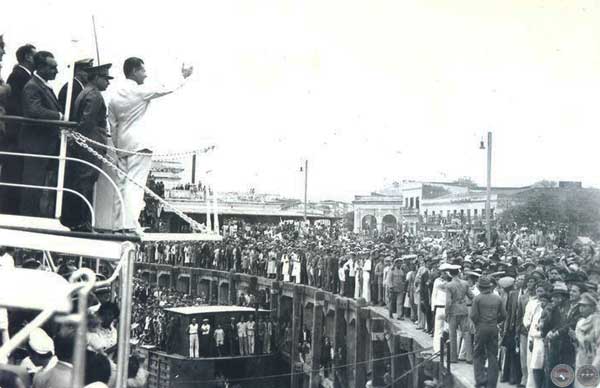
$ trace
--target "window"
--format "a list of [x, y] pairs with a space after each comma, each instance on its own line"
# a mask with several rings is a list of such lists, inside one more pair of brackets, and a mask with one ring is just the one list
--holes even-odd
[[420, 198], [418, 197], [416, 197], [416, 209], [419, 209], [420, 207]]
[[493, 219], [494, 217], [494, 208], [491, 208], [490, 211], [490, 219]]
[[477, 217], [478, 215], [478, 209], [474, 209], [474, 217]]
[[412, 209], [414, 206], [414, 197], [411, 197], [410, 200], [410, 206], [408, 206]]

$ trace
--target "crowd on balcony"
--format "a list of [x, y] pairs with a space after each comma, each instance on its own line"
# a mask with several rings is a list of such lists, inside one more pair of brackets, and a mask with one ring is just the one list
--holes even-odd
[[469, 231], [438, 238], [389, 232], [375, 239], [349, 233], [338, 225], [313, 225], [297, 222], [271, 226], [260, 224], [224, 225], [224, 241], [193, 244], [157, 244], [145, 246], [142, 261], [234, 271], [317, 287], [349, 298], [362, 299], [370, 306], [385, 306], [390, 318], [413, 322], [418, 328], [432, 335], [434, 349], [439, 350], [441, 333], [449, 331], [451, 361], [472, 363], [478, 386], [494, 386], [497, 379], [519, 386], [542, 388], [554, 386], [549, 374], [556, 365], [565, 364], [575, 369], [583, 365], [600, 366], [600, 322], [597, 287], [600, 281], [600, 263], [595, 243], [589, 240], [583, 244], [567, 242], [558, 232], [563, 228], [533, 228], [505, 225], [493, 232], [493, 243], [489, 247]]

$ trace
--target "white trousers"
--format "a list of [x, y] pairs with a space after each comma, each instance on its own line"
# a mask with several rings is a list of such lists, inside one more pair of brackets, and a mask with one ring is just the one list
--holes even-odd
[[363, 271], [363, 287], [362, 296], [368, 304], [369, 303], [371, 302], [370, 278], [370, 273], [367, 271]]
[[199, 339], [197, 334], [193, 334], [189, 336], [190, 341], [189, 342], [189, 357], [194, 358], [198, 358], [199, 356]]
[[[144, 190], [133, 183], [128, 179], [123, 176], [119, 176], [118, 182], [118, 186], [123, 197], [125, 208], [123, 209], [118, 198], [114, 202], [113, 213], [115, 217], [115, 225], [121, 225], [125, 229], [137, 229], [141, 227], [138, 221], [141, 211], [145, 208], [144, 195]], [[119, 157], [117, 160], [117, 166], [133, 180], [144, 187], [150, 172], [152, 159], [151, 156], [130, 155], [125, 157]]]
[[441, 307], [437, 307], [435, 310], [434, 325], [433, 348], [434, 352], [440, 352], [440, 341], [444, 327], [444, 322], [445, 308]]

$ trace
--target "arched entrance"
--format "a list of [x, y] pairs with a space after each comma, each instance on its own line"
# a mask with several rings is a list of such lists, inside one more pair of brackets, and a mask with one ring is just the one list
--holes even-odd
[[363, 232], [364, 231], [370, 235], [377, 229], [377, 221], [374, 215], [365, 215], [362, 219], [361, 224]]
[[186, 293], [186, 294], [190, 292], [190, 277], [185, 275], [180, 275], [178, 278], [177, 285], [176, 289], [180, 292]]
[[198, 283], [198, 295], [206, 302], [210, 301], [208, 300], [210, 292], [210, 281], [207, 279], [201, 279]]
[[170, 278], [170, 274], [166, 273], [160, 273], [158, 276], [158, 283], [159, 287], [163, 287], [167, 288], [171, 286]]
[[397, 220], [395, 216], [390, 214], [388, 214], [383, 217], [382, 222], [383, 231], [392, 230], [396, 230], [397, 226]]
[[218, 304], [225, 305], [229, 304], [229, 283], [227, 282], [222, 282], [219, 287], [219, 291], [218, 296], [219, 299]]

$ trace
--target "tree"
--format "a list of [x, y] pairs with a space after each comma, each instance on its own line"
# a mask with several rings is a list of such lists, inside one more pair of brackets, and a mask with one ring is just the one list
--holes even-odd
[[532, 226], [536, 224], [546, 227], [565, 227], [568, 231], [569, 238], [573, 239], [577, 236], [588, 236], [594, 238], [600, 237], [600, 190], [594, 189], [558, 189], [538, 188], [526, 192], [524, 197], [519, 204], [504, 211], [500, 216], [500, 221], [505, 224], [514, 222], [521, 226]]
[[555, 181], [546, 180], [543, 180], [536, 182], [532, 185], [533, 187], [546, 188], [554, 188], [558, 187], [558, 183]]

